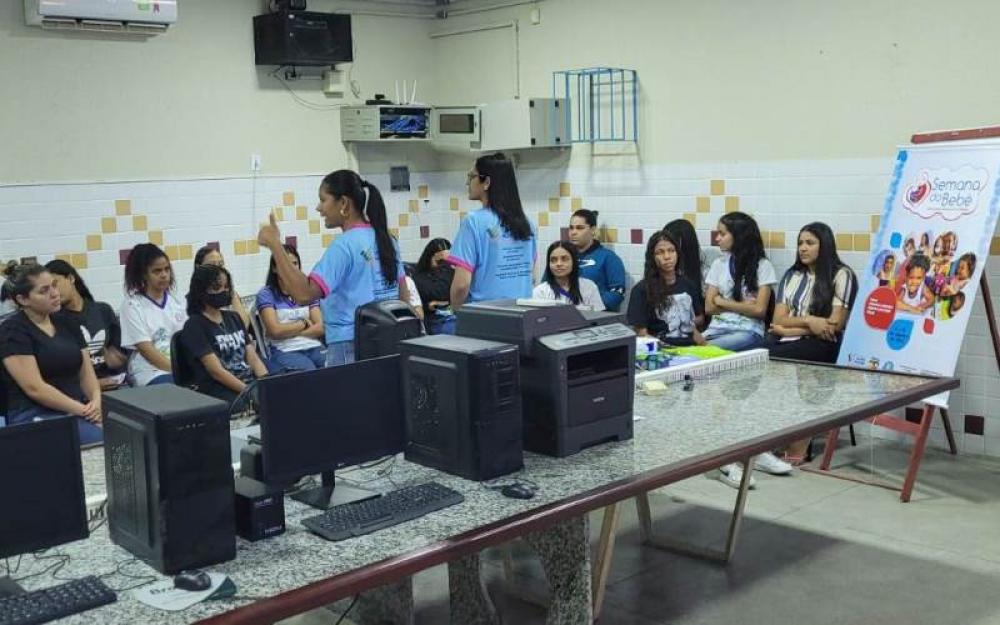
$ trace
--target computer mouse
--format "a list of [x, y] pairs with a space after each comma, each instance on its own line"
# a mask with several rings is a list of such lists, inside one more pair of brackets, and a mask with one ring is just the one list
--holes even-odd
[[208, 589], [211, 585], [211, 578], [206, 572], [199, 570], [187, 570], [180, 573], [174, 577], [174, 584], [175, 588], [191, 591], [202, 591]]
[[520, 483], [514, 483], [502, 487], [500, 491], [503, 496], [516, 499], [532, 499], [535, 495], [535, 489], [526, 484]]

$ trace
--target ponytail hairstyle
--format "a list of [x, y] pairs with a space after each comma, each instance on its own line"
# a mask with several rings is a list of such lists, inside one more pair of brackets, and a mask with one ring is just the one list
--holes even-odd
[[529, 241], [532, 237], [531, 225], [524, 212], [520, 198], [513, 163], [502, 153], [480, 156], [475, 163], [475, 167], [481, 181], [490, 180], [490, 185], [487, 191], [489, 207], [498, 217], [503, 228], [517, 241]]
[[572, 268], [569, 277], [569, 288], [568, 293], [571, 303], [579, 306], [582, 302], [582, 296], [580, 291], [579, 266], [579, 253], [570, 241], [556, 241], [549, 246], [546, 255], [545, 270], [543, 274], [543, 281], [547, 283], [553, 292], [557, 297], [561, 288], [556, 278], [551, 272], [549, 261], [550, 257], [554, 250], [561, 248], [566, 251], [571, 256], [572, 264]]
[[[802, 227], [799, 236], [804, 232], [808, 232], [817, 238], [819, 245], [818, 255], [813, 267], [815, 278], [808, 314], [821, 317], [829, 317], [833, 310], [834, 285], [836, 273], [843, 268], [847, 270], [849, 275], [848, 294], [850, 294], [855, 277], [853, 272], [839, 257], [836, 247], [834, 234], [827, 224], [820, 222], [812, 222]], [[796, 256], [796, 261], [788, 272], [808, 272], [808, 267]]]
[[74, 283], [75, 288], [83, 300], [93, 302], [94, 298], [81, 276], [71, 264], [61, 259], [56, 259], [47, 263], [45, 267], [49, 272], [67, 278], [72, 278]]
[[28, 298], [34, 286], [35, 279], [42, 274], [48, 272], [44, 265], [32, 262], [19, 264], [12, 261], [5, 267], [4, 272], [7, 279], [3, 286], [5, 299], [12, 299], [19, 308], [23, 308], [22, 304], [18, 301], [18, 297]]
[[667, 293], [668, 285], [665, 284], [656, 261], [655, 248], [661, 242], [667, 242], [673, 245], [678, 255], [678, 269], [680, 264], [680, 254], [681, 248], [677, 238], [671, 231], [664, 229], [653, 234], [648, 241], [645, 254], [643, 282], [646, 298], [646, 315], [650, 318], [657, 318], [670, 309], [673, 303], [673, 296]]
[[664, 226], [664, 230], [670, 232], [679, 244], [678, 250], [678, 262], [677, 271], [694, 284], [698, 293], [703, 293], [703, 277], [702, 268], [704, 264], [700, 243], [693, 225], [685, 219], [678, 219], [669, 222]]
[[598, 211], [582, 208], [575, 211], [571, 216], [571, 218], [576, 217], [583, 219], [588, 226], [596, 229], [598, 221]]
[[446, 238], [434, 238], [425, 247], [415, 267], [415, 273], [420, 274], [429, 273], [432, 269], [432, 260], [435, 254], [447, 250], [451, 250], [451, 244]]
[[755, 293], [759, 290], [758, 277], [758, 268], [760, 261], [766, 259], [763, 243], [759, 228], [755, 220], [747, 214], [740, 212], [734, 212], [723, 215], [719, 221], [726, 226], [733, 237], [731, 262], [730, 269], [734, 283], [733, 296], [733, 301], [742, 301], [744, 288], [750, 293]]
[[338, 170], [327, 175], [320, 184], [331, 195], [338, 200], [345, 196], [349, 198], [354, 208], [364, 221], [370, 224], [374, 230], [383, 281], [388, 286], [396, 285], [398, 274], [398, 259], [392, 235], [389, 233], [387, 212], [381, 193], [375, 185], [361, 178], [359, 174], [350, 170]]

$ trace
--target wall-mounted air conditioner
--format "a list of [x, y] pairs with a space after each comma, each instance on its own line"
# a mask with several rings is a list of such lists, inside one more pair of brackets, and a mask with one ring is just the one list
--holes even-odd
[[24, 0], [25, 20], [28, 25], [50, 29], [79, 30], [139, 35], [147, 36], [162, 33], [177, 20], [177, 0]]

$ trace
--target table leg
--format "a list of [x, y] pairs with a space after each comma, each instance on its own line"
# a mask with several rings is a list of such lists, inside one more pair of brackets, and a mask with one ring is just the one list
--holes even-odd
[[957, 447], [947, 408], [939, 408], [939, 412], [941, 416], [944, 428], [948, 442], [951, 455], [957, 455]]
[[604, 509], [600, 539], [597, 550], [596, 558], [593, 564], [593, 577], [592, 581], [593, 599], [593, 616], [595, 620], [599, 618], [605, 596], [606, 586], [611, 564], [619, 522], [622, 502], [617, 502]]
[[399, 581], [384, 585], [375, 589], [361, 593], [353, 612], [347, 617], [360, 625], [408, 625], [412, 623], [414, 602], [413, 598], [412, 577], [407, 577]]
[[547, 620], [546, 625], [576, 625], [593, 622], [593, 617], [589, 541], [589, 526], [587, 514], [560, 523], [546, 530], [526, 535], [525, 539], [539, 555], [551, 590]]
[[900, 498], [902, 502], [909, 502], [928, 436], [935, 408], [936, 407], [927, 403], [924, 408], [915, 442], [910, 457], [907, 473], [901, 491]]
[[822, 460], [819, 468], [824, 471], [828, 471], [830, 467], [838, 439], [840, 429], [836, 428], [827, 432], [825, 445]]
[[501, 622], [480, 574], [481, 569], [480, 554], [477, 553], [448, 563], [451, 618], [451, 622], [473, 625], [497, 625]]

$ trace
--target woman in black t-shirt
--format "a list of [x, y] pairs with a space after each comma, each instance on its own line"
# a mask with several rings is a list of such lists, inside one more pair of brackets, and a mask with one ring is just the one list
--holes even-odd
[[417, 263], [412, 277], [417, 287], [424, 310], [428, 334], [454, 334], [456, 317], [450, 308], [450, 291], [454, 270], [447, 262], [451, 244], [446, 238], [435, 238], [427, 244]]
[[232, 285], [229, 273], [225, 268], [213, 265], [203, 265], [195, 268], [187, 297], [188, 319], [180, 333], [180, 339], [191, 374], [191, 379], [178, 381], [200, 392], [233, 403], [253, 379], [266, 376], [267, 370], [248, 338], [245, 326], [237, 313], [222, 309], [230, 304], [232, 297]]
[[8, 271], [8, 288], [20, 310], [0, 326], [0, 359], [3, 363], [7, 396], [7, 425], [13, 425], [67, 415], [76, 416], [82, 446], [102, 442], [103, 436], [100, 426], [102, 417], [100, 388], [90, 357], [89, 351], [78, 326], [52, 317], [60, 308], [59, 291], [53, 286], [53, 276], [41, 264], [18, 265]]
[[121, 349], [121, 328], [116, 314], [109, 304], [96, 301], [82, 278], [73, 266], [63, 260], [53, 260], [44, 266], [53, 275], [54, 285], [59, 292], [61, 300], [61, 309], [52, 316], [57, 319], [63, 319], [78, 326], [88, 346], [92, 362], [101, 387], [102, 391], [114, 390], [120, 385], [128, 358]]
[[648, 241], [645, 255], [644, 278], [633, 287], [627, 311], [628, 322], [640, 336], [653, 336], [670, 345], [704, 345], [705, 341], [697, 328], [704, 322], [704, 299], [695, 284], [677, 272], [679, 246], [675, 236], [668, 231], [661, 231], [653, 234]]

